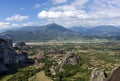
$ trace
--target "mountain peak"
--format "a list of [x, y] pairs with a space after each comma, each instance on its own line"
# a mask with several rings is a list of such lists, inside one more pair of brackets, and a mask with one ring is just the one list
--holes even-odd
[[59, 24], [53, 23], [49, 24], [52, 25], [57, 25]]
[[50, 23], [52, 24], [45, 25], [44, 28], [49, 29], [55, 29], [63, 31], [69, 31], [69, 30], [62, 26], [55, 23]]
[[4, 34], [7, 35], [5, 34], [12, 36], [14, 41], [26, 41], [35, 40], [39, 41], [37, 40], [43, 41], [54, 40], [58, 40], [58, 38], [62, 39], [71, 38], [78, 36], [79, 35], [67, 29], [62, 26], [58, 25], [54, 23], [46, 25], [43, 26], [35, 27], [29, 27], [31, 28], [27, 27], [11, 31], [7, 31], [2, 33]]
[[61, 26], [55, 23], [52, 23], [45, 26]]

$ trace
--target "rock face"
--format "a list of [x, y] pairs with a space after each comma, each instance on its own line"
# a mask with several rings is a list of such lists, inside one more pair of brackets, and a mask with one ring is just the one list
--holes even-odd
[[25, 62], [28, 58], [27, 57], [27, 53], [25, 52], [19, 51], [21, 52], [17, 53], [17, 59], [16, 59], [18, 63], [21, 62]]
[[15, 59], [14, 58], [16, 55], [15, 51], [13, 49], [12, 45], [12, 41], [7, 39], [1, 39], [0, 37], [0, 62], [6, 64], [15, 63]]
[[80, 59], [81, 58], [77, 55], [73, 53], [70, 53], [66, 55], [65, 58], [64, 62], [60, 65], [60, 67], [59, 72], [60, 72], [64, 71], [63, 67], [68, 64], [75, 65], [79, 63]]
[[76, 65], [80, 60], [79, 56], [73, 53], [69, 54], [67, 54], [65, 58], [65, 60], [63, 64], [64, 65], [69, 64]]
[[12, 44], [12, 40], [3, 38], [0, 38], [0, 68], [3, 68], [1, 69], [0, 70], [0, 72], [5, 71], [7, 70], [6, 63], [7, 65], [11, 64], [15, 64], [20, 62], [21, 61], [25, 61], [27, 57], [27, 54], [22, 52], [20, 53], [16, 53], [14, 49], [13, 48]]
[[120, 81], [120, 65], [119, 67], [115, 68], [112, 72], [110, 76], [107, 81]]
[[103, 70], [96, 68], [92, 71], [92, 74], [90, 80], [91, 81], [105, 81], [107, 76], [106, 75], [106, 74]]
[[8, 71], [8, 68], [2, 63], [0, 63], [0, 73], [6, 71]]
[[100, 69], [94, 69], [91, 75], [90, 81], [120, 81], [120, 66], [114, 69], [109, 77], [107, 77], [105, 72]]

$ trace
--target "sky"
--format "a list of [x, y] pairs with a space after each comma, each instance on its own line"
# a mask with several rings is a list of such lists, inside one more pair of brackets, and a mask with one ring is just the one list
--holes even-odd
[[111, 25], [120, 26], [120, 0], [0, 0], [0, 28], [8, 28], [15, 27], [32, 26], [36, 26], [43, 25], [47, 24], [54, 23], [61, 25], [65, 27], [84, 26], [89, 27], [101, 25]]

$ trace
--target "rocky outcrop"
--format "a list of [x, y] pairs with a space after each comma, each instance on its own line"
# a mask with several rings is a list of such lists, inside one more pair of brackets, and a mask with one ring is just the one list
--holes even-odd
[[27, 61], [28, 57], [27, 59], [27, 53], [25, 52], [19, 51], [21, 52], [17, 53], [17, 62], [20, 63], [18, 62], [23, 62]]
[[69, 64], [76, 65], [80, 60], [79, 56], [73, 53], [69, 54], [67, 54], [65, 58], [65, 60], [63, 64], [64, 65]]
[[68, 53], [67, 55], [66, 53], [65, 59], [61, 65], [60, 66], [59, 72], [60, 72], [64, 71], [63, 67], [68, 64], [75, 65], [79, 63], [80, 59], [81, 58], [77, 55], [73, 53]]
[[105, 71], [101, 70], [102, 69], [95, 68], [92, 72], [92, 74], [90, 80], [91, 81], [105, 81], [107, 76], [106, 75]]
[[16, 56], [16, 54], [14, 50], [13, 49], [11, 40], [5, 39], [1, 39], [0, 37], [0, 59], [1, 63], [8, 64], [15, 63], [15, 59], [14, 59]]
[[27, 54], [23, 52], [19, 53], [16, 53], [14, 49], [13, 48], [12, 44], [12, 40], [3, 38], [0, 38], [0, 72], [5, 71], [7, 71], [8, 70], [6, 66], [6, 65], [13, 64], [17, 64], [17, 63], [26, 61], [27, 57]]
[[27, 44], [24, 42], [18, 42], [14, 45], [17, 47], [25, 46]]
[[116, 68], [111, 72], [111, 73], [109, 77], [107, 77], [105, 72], [103, 70], [99, 69], [94, 69], [92, 72], [90, 79], [90, 81], [120, 81], [120, 66]]
[[107, 81], [120, 81], [120, 65], [119, 67], [115, 68], [112, 72], [110, 76]]

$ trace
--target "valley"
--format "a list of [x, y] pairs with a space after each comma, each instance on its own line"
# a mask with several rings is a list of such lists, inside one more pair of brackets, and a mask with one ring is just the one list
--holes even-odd
[[[94, 79], [96, 79], [95, 81], [98, 81], [99, 78], [101, 81], [107, 81], [102, 79], [112, 78], [111, 77], [115, 74], [111, 74], [114, 68], [118, 67], [120, 62], [120, 47], [119, 28], [111, 26], [100, 26], [101, 28], [100, 30], [98, 27], [89, 29], [85, 28], [74, 28], [68, 29], [54, 23], [51, 24], [45, 25], [44, 26], [28, 27], [19, 28], [3, 32], [0, 34], [1, 42], [0, 40], [1, 46], [1, 55], [0, 59], [1, 61], [0, 66], [2, 69], [0, 70], [1, 72], [0, 81], [53, 81], [94, 81]], [[101, 72], [102, 76], [102, 78], [100, 74]], [[117, 76], [116, 79], [118, 78]]]
[[[38, 81], [45, 80], [45, 76], [46, 77], [50, 77], [48, 78], [50, 79], [46, 78], [46, 81], [85, 81], [89, 81], [90, 79], [91, 73], [94, 68], [99, 68], [105, 70], [108, 76], [109, 76], [111, 72], [114, 68], [119, 66], [120, 60], [120, 43], [118, 42], [107, 42], [105, 43], [51, 43], [44, 43], [36, 45], [37, 44], [26, 44], [26, 46], [24, 46], [20, 47], [22, 51], [27, 52], [28, 54], [28, 58], [29, 58], [34, 60], [34, 64], [26, 67], [19, 68], [19, 70], [14, 73], [12, 73], [5, 75], [1, 77], [1, 81], [5, 81], [3, 80], [7, 79], [7, 81], [14, 81], [18, 80], [19, 81]], [[45, 75], [42, 73], [45, 72]], [[42, 75], [44, 77], [41, 77]], [[40, 77], [38, 77], [39, 75]]]

